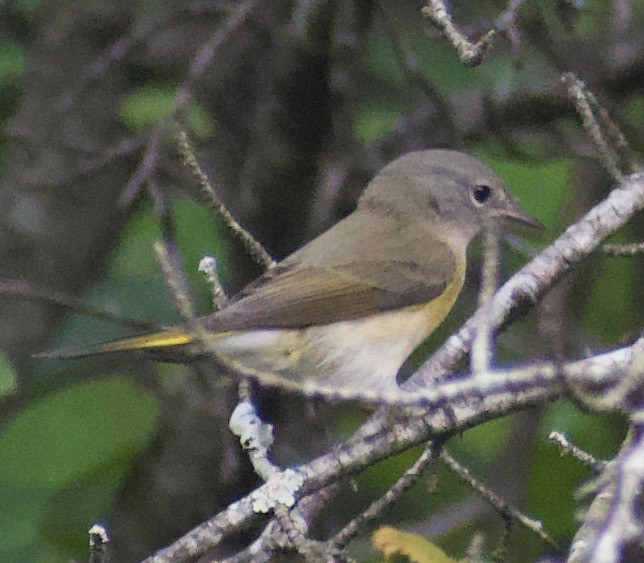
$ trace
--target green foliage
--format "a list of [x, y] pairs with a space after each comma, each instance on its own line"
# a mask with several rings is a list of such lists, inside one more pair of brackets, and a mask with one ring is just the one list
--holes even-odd
[[[0, 561], [50, 559], [54, 553], [68, 557], [86, 555], [86, 531], [93, 522], [107, 517], [110, 502], [121, 479], [129, 471], [132, 461], [152, 436], [158, 401], [123, 377], [114, 377], [107, 380], [80, 383], [31, 403], [22, 414], [7, 424], [0, 435], [0, 457], [3, 473], [0, 479], [0, 499], [13, 517], [6, 522], [0, 517]], [[161, 236], [158, 219], [152, 204], [147, 204], [134, 214], [123, 230], [120, 242], [113, 250], [105, 276], [93, 287], [86, 300], [88, 304], [133, 318], [149, 319], [168, 324], [180, 321], [172, 301], [172, 297], [154, 257], [152, 246]], [[187, 276], [204, 307], [209, 307], [209, 293], [202, 274], [197, 271], [198, 260], [206, 253], [217, 255], [221, 276], [226, 277], [226, 234], [223, 227], [213, 220], [212, 213], [189, 198], [183, 197], [174, 201], [178, 243], [185, 262]], [[123, 328], [99, 319], [76, 315], [70, 319], [52, 346], [83, 346], [123, 336]], [[70, 368], [84, 365], [82, 360], [74, 362], [51, 361], [41, 364], [42, 375], [62, 382]], [[0, 381], [12, 374], [9, 366], [0, 365]]]
[[17, 0], [16, 4], [22, 11], [27, 12], [32, 12], [36, 10], [40, 4], [42, 0]]
[[[176, 94], [176, 87], [165, 85], [149, 85], [140, 88], [128, 96], [122, 101], [118, 110], [118, 114], [122, 121], [136, 132], [140, 133], [156, 125], [162, 120], [172, 114], [173, 107]], [[189, 103], [186, 116], [188, 124], [193, 134], [198, 138], [206, 138], [213, 134], [214, 127], [211, 117], [205, 109], [194, 97]]]
[[[3, 427], [0, 433], [0, 493], [3, 509], [0, 513], [0, 560], [31, 560], [33, 555], [44, 553], [41, 546], [47, 544], [55, 552], [60, 549], [65, 558], [70, 555], [69, 546], [75, 545], [74, 554], [83, 555], [80, 546], [86, 546], [86, 532], [94, 520], [106, 517], [110, 498], [123, 475], [127, 472], [133, 458], [149, 439], [157, 417], [157, 401], [126, 378], [115, 376], [105, 380], [89, 382], [47, 395], [29, 404], [23, 412]], [[74, 510], [62, 509], [71, 502]]]
[[[220, 275], [224, 280], [227, 275], [227, 248], [225, 227], [213, 220], [213, 212], [189, 198], [184, 197], [177, 200], [173, 208], [177, 231], [177, 240], [186, 269], [186, 274], [192, 281], [203, 283], [203, 275], [198, 272], [197, 267], [201, 258], [206, 254], [216, 255]], [[161, 271], [153, 251], [153, 244], [161, 238], [159, 219], [150, 202], [134, 216], [123, 229], [119, 245], [113, 250], [107, 277], [117, 280], [139, 276], [161, 276]]]
[[4, 357], [5, 356], [0, 355], [0, 397], [13, 393], [16, 389], [17, 384], [16, 375], [13, 369]]
[[539, 441], [532, 466], [529, 490], [529, 512], [543, 520], [546, 530], [555, 537], [568, 537], [575, 533], [578, 528], [575, 512], [579, 505], [578, 501], [574, 496], [575, 488], [591, 475], [590, 471], [571, 456], [561, 456], [558, 448], [546, 440], [550, 430], [560, 430], [572, 442], [600, 458], [607, 458], [615, 454], [615, 447], [626, 433], [625, 424], [615, 415], [584, 414], [568, 402], [560, 401], [548, 408], [538, 430]]
[[14, 44], [9, 42], [4, 41], [0, 43], [0, 87], [13, 83], [20, 78], [24, 71], [26, 63], [26, 56], [23, 50]]
[[[480, 89], [487, 94], [498, 94], [499, 88], [503, 88], [505, 92], [522, 89], [525, 85], [544, 81], [550, 77], [547, 66], [543, 58], [536, 53], [529, 53], [531, 63], [518, 69], [510, 59], [502, 54], [487, 59], [483, 65], [474, 68], [462, 66], [453, 47], [445, 42], [428, 41], [425, 34], [413, 33], [405, 37], [418, 62], [420, 72], [428, 78], [439, 93], [449, 99], [454, 95], [462, 96], [469, 90]], [[403, 83], [407, 89], [413, 86], [403, 81], [403, 72], [389, 38], [381, 36], [372, 36], [367, 51], [366, 65], [370, 72], [393, 87], [398, 87]]]
[[398, 121], [402, 115], [402, 109], [397, 107], [369, 106], [357, 112], [354, 128], [356, 138], [364, 144], [370, 144], [382, 138], [395, 129]]
[[633, 304], [638, 284], [633, 259], [623, 258], [607, 257], [599, 270], [600, 274], [590, 288], [584, 314], [583, 327], [587, 330], [599, 336], [606, 342], [616, 343], [631, 330], [636, 330], [641, 319], [642, 315]]

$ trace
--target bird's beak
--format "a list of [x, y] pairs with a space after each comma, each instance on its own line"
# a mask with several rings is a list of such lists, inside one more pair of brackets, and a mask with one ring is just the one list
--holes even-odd
[[502, 207], [497, 212], [498, 216], [509, 221], [532, 228], [541, 230], [545, 230], [544, 225], [538, 220], [523, 209], [516, 198], [507, 192], [507, 197], [504, 202]]
[[531, 215], [518, 206], [516, 208], [509, 210], [504, 210], [502, 214], [506, 218], [516, 222], [522, 225], [541, 230], [545, 230], [545, 226], [537, 219]]

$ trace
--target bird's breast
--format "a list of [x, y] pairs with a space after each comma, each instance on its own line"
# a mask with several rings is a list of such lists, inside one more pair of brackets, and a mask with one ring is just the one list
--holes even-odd
[[411, 306], [362, 318], [295, 330], [274, 329], [233, 332], [220, 336], [215, 343], [219, 357], [241, 371], [253, 374], [268, 374], [298, 381], [311, 380], [330, 386], [345, 386], [354, 389], [384, 390], [396, 388], [395, 378], [401, 366], [414, 349], [440, 325], [451, 309], [463, 285], [464, 264], [453, 280], [441, 295], [425, 304]]

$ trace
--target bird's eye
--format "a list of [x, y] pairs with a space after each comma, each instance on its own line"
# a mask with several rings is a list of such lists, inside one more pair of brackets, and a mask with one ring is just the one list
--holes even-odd
[[492, 189], [489, 185], [483, 184], [475, 184], [471, 189], [471, 197], [475, 205], [479, 206], [484, 204], [490, 197], [492, 193]]

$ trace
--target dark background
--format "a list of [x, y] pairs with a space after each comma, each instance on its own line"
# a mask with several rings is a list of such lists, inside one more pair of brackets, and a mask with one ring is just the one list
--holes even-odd
[[[633, 149], [641, 149], [644, 110], [642, 37], [644, 5], [626, 0], [573, 2], [540, 0], [523, 4], [513, 25], [497, 39], [482, 67], [463, 67], [450, 44], [420, 16], [421, 2], [321, 1], [260, 1], [228, 35], [202, 74], [191, 83], [191, 102], [168, 124], [157, 124], [172, 113], [173, 100], [202, 44], [225, 29], [227, 13], [248, 2], [23, 0], [0, 3], [0, 116], [3, 126], [0, 188], [0, 461], [0, 561], [65, 560], [86, 555], [86, 531], [96, 519], [109, 523], [118, 560], [134, 560], [167, 543], [251, 489], [257, 480], [226, 425], [237, 396], [234, 384], [209, 366], [159, 365], [130, 357], [61, 362], [32, 359], [33, 352], [62, 345], [84, 346], [128, 333], [123, 327], [49, 302], [67, 295], [122, 317], [168, 323], [179, 320], [151, 246], [160, 237], [159, 210], [173, 216], [187, 276], [200, 313], [210, 310], [208, 288], [196, 265], [205, 253], [216, 255], [225, 286], [231, 294], [260, 272], [217, 216], [198, 201], [198, 188], [176, 152], [172, 123], [184, 123], [215, 188], [238, 219], [278, 258], [285, 255], [353, 209], [356, 197], [376, 170], [397, 155], [416, 148], [448, 147], [466, 150], [490, 164], [548, 231], [530, 245], [543, 246], [608, 192], [611, 182], [594, 157], [594, 150], [559, 78], [571, 70], [586, 82], [623, 129]], [[543, 521], [547, 531], [565, 546], [576, 529], [574, 489], [589, 473], [545, 441], [549, 431], [556, 428], [599, 457], [613, 454], [626, 432], [620, 417], [583, 413], [571, 403], [559, 402], [474, 428], [449, 444], [456, 456], [507, 499]], [[502, 364], [543, 356], [574, 357], [621, 341], [642, 323], [641, 260], [595, 255], [560, 283], [536, 309], [499, 339], [497, 361]], [[421, 481], [383, 521], [430, 537], [454, 557], [461, 557], [474, 530], [484, 531], [490, 549], [496, 545], [503, 523], [476, 494], [441, 468], [435, 493]], [[285, 465], [304, 461], [347, 434], [369, 414], [359, 408], [312, 406], [297, 398], [263, 392], [261, 406], [277, 432], [276, 460]], [[412, 462], [414, 451], [369, 468], [321, 517], [317, 533], [327, 534], [381, 492]], [[503, 2], [454, 2], [455, 18], [469, 37], [479, 37], [506, 7]], [[475, 244], [466, 289], [444, 326], [414, 358], [420, 360], [475, 308], [479, 261]], [[548, 548], [526, 531], [516, 528], [510, 536], [510, 561], [532, 560]], [[148, 175], [142, 179], [139, 166], [155, 134], [160, 145]], [[503, 260], [506, 274], [518, 268], [527, 257], [508, 249]], [[641, 240], [641, 223], [628, 225], [613, 241]], [[366, 538], [352, 547], [360, 559], [370, 554]]]

